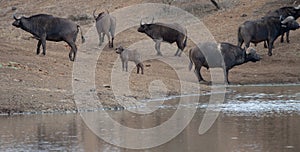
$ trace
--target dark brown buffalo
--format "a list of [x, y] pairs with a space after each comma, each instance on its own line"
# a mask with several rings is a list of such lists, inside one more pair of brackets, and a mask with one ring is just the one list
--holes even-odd
[[225, 83], [229, 84], [228, 78], [228, 74], [229, 70], [238, 65], [240, 65], [249, 62], [249, 61], [254, 62], [258, 61], [261, 59], [260, 57], [253, 48], [249, 48], [246, 50], [239, 47], [226, 42], [218, 43], [209, 42], [205, 42], [205, 43], [198, 44], [197, 46], [191, 49], [190, 48], [189, 54], [190, 62], [189, 66], [189, 70], [191, 70], [193, 66], [193, 64], [195, 65], [195, 69], [194, 71], [197, 77], [199, 82], [206, 82], [203, 78], [200, 72], [202, 66], [206, 67], [207, 69], [212, 68], [220, 67], [224, 69], [224, 71]]
[[176, 54], [175, 52], [175, 56], [180, 56], [182, 52], [186, 46], [187, 40], [187, 32], [186, 28], [185, 28], [180, 25], [176, 23], [171, 24], [161, 23], [142, 23], [141, 21], [140, 26], [138, 29], [138, 32], [144, 33], [154, 40], [156, 44], [155, 43], [155, 48], [157, 52], [157, 55], [163, 56], [160, 50], [160, 46], [161, 42], [167, 42], [172, 44], [172, 43], [176, 42], [178, 48]]
[[238, 30], [238, 45], [240, 48], [245, 41], [245, 45], [247, 49], [248, 48], [251, 42], [255, 44], [256, 44], [260, 42], [265, 41], [267, 42], [268, 50], [268, 55], [271, 56], [272, 54], [272, 50], [274, 43], [274, 42], [281, 34], [290, 30], [295, 30], [299, 28], [299, 24], [295, 21], [294, 17], [290, 16], [285, 19], [283, 21], [281, 17], [265, 17], [265, 18], [253, 21], [247, 21], [245, 22], [241, 25], [240, 26]]
[[[292, 6], [286, 7], [282, 7], [273, 11], [267, 13], [265, 17], [282, 17], [284, 19], [288, 17], [289, 16], [293, 16], [295, 19], [296, 21], [300, 16], [300, 5], [296, 7], [290, 7]], [[286, 34], [286, 40], [288, 44], [290, 42], [289, 37], [289, 31], [287, 31]], [[281, 38], [281, 42], [284, 42], [284, 33], [282, 33]]]
[[[69, 60], [74, 61], [76, 56], [77, 48], [76, 44], [75, 43], [80, 27], [80, 26], [75, 23], [74, 22], [64, 18], [55, 17], [51, 15], [45, 14], [38, 14], [29, 17], [25, 17], [17, 18], [14, 16], [15, 21], [11, 24], [14, 26], [18, 28], [20, 28], [32, 34], [38, 41], [37, 48], [37, 52], [35, 53], [39, 54], [40, 52], [40, 47], [42, 44], [43, 50], [42, 54], [46, 56], [46, 40], [58, 42], [61, 41], [65, 41], [71, 48], [69, 55]], [[81, 30], [81, 33], [82, 43], [85, 41]]]

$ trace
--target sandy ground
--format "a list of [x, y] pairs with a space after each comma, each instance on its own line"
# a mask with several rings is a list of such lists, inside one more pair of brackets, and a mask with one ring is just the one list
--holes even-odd
[[[0, 1], [0, 83], [1, 87], [0, 92], [0, 113], [47, 112], [71, 112], [76, 111], [76, 106], [74, 103], [74, 96], [72, 88], [72, 78], [73, 62], [69, 62], [68, 55], [69, 49], [65, 42], [51, 42], [47, 41], [47, 56], [35, 55], [37, 41], [28, 33], [11, 25], [13, 21], [12, 14], [28, 16], [39, 13], [46, 13], [68, 18], [72, 15], [76, 17], [84, 17], [76, 22], [82, 27], [84, 33], [95, 24], [92, 18], [92, 11], [98, 7], [98, 11], [107, 9], [112, 12], [118, 9], [136, 4], [150, 2], [162, 2], [158, 0], [154, 1], [131, 0], [121, 1], [77, 0], [76, 1], [64, 0], [58, 2], [54, 0], [42, 1], [37, 2], [33, 0], [29, 0], [23, 5], [23, 1], [15, 0], [10, 1]], [[283, 2], [279, 0], [219, 0], [223, 10], [217, 10], [206, 0], [197, 1], [192, 0], [187, 2], [174, 2], [172, 5], [179, 7], [188, 11], [202, 20], [218, 42], [229, 42], [237, 45], [237, 27], [245, 21], [259, 18], [269, 11], [284, 6], [300, 4], [300, 2], [290, 0]], [[298, 42], [300, 38], [299, 30], [290, 33], [291, 44], [276, 42], [272, 57], [267, 56], [267, 51], [260, 43], [256, 48], [263, 59], [259, 62], [255, 63], [249, 63], [236, 67], [230, 71], [229, 78], [232, 84], [258, 84], [281, 83], [300, 83], [300, 45]], [[154, 59], [144, 61], [145, 69], [145, 75], [137, 75], [134, 68], [131, 72], [129, 79], [129, 87], [132, 93], [123, 95], [134, 99], [141, 100], [153, 97], [153, 92], [147, 90], [151, 87], [156, 97], [165, 96], [180, 95], [181, 91], [179, 79], [175, 69], [169, 65]], [[98, 59], [95, 71], [95, 76], [96, 93], [99, 99], [99, 104], [101, 103], [110, 108], [121, 107], [116, 101], [123, 98], [115, 98], [111, 85], [111, 74], [114, 64], [118, 57], [114, 50], [106, 46]], [[137, 32], [135, 27], [122, 32], [115, 37], [115, 46], [122, 44], [126, 48], [136, 41], [145, 40], [149, 40], [149, 38], [143, 34]], [[185, 93], [201, 93], [210, 91], [210, 87], [203, 85], [199, 86], [194, 75], [194, 78], [183, 82], [193, 86]], [[178, 59], [179, 69], [186, 68], [186, 75], [193, 73], [187, 69], [188, 65], [180, 65], [182, 58], [176, 58], [166, 54], [164, 57], [173, 61]], [[210, 71], [203, 69], [202, 72], [205, 79], [210, 80]], [[196, 44], [189, 41], [185, 53]], [[153, 44], [153, 49], [149, 51], [149, 56], [155, 56], [154, 43]], [[160, 90], [161, 81], [163, 82], [165, 90]], [[12, 10], [13, 6], [16, 10]], [[166, 46], [169, 44], [162, 44]], [[163, 54], [167, 52], [162, 51]]]

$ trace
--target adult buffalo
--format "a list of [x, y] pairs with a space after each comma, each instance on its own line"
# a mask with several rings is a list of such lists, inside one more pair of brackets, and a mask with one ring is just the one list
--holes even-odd
[[[267, 13], [265, 17], [282, 17], [284, 19], [288, 17], [289, 16], [293, 16], [295, 19], [296, 21], [300, 16], [300, 5], [296, 6], [298, 7], [287, 6], [289, 7], [282, 7], [273, 11]], [[281, 43], [285, 42], [284, 41], [284, 33], [286, 33], [286, 42], [288, 43], [290, 42], [289, 37], [289, 29], [288, 31], [281, 34]]]
[[268, 55], [271, 56], [272, 54], [272, 50], [274, 43], [274, 42], [281, 34], [290, 30], [295, 30], [299, 28], [299, 24], [295, 21], [294, 17], [290, 16], [285, 19], [283, 21], [281, 17], [266, 17], [262, 19], [253, 21], [247, 21], [245, 22], [241, 25], [240, 26], [238, 30], [238, 45], [240, 48], [245, 41], [245, 46], [248, 48], [251, 42], [255, 44], [260, 43], [258, 42], [266, 41], [269, 52], [268, 50]]
[[205, 42], [205, 43], [198, 44], [197, 46], [191, 49], [190, 48], [189, 54], [190, 62], [189, 66], [189, 70], [191, 70], [193, 66], [193, 64], [195, 65], [195, 69], [194, 71], [200, 83], [205, 82], [206, 82], [203, 78], [200, 72], [202, 66], [206, 67], [207, 69], [212, 68], [220, 67], [224, 69], [224, 73], [225, 81], [226, 84], [229, 84], [228, 78], [228, 74], [229, 70], [238, 65], [240, 65], [246, 63], [250, 61], [255, 62], [260, 60], [262, 58], [256, 53], [255, 49], [251, 48], [243, 49], [239, 47], [226, 42], [218, 43], [209, 42]]
[[[42, 44], [43, 50], [43, 55], [46, 55], [46, 40], [58, 42], [61, 41], [65, 41], [71, 48], [69, 55], [69, 60], [74, 61], [76, 56], [77, 48], [76, 44], [75, 44], [78, 32], [79, 32], [80, 26], [73, 22], [67, 19], [63, 18], [55, 17], [51, 15], [45, 14], [38, 14], [29, 17], [25, 17], [17, 18], [14, 16], [15, 21], [11, 24], [14, 26], [18, 28], [20, 28], [32, 34], [38, 41], [37, 48], [37, 52], [35, 53], [39, 54], [40, 52], [40, 47]], [[82, 44], [85, 40], [82, 34], [82, 29], [81, 32]]]
[[180, 24], [176, 23], [169, 24], [165, 23], [152, 23], [143, 23], [141, 20], [140, 25], [139, 29], [138, 27], [138, 32], [143, 33], [144, 33], [154, 40], [155, 42], [155, 48], [157, 52], [157, 55], [163, 56], [160, 50], [160, 46], [161, 42], [167, 42], [172, 44], [172, 43], [176, 42], [178, 48], [176, 54], [175, 52], [175, 56], [181, 56], [182, 51], [183, 51], [186, 46], [187, 40], [187, 32], [186, 28], [182, 27]]
[[93, 15], [96, 22], [96, 28], [98, 33], [99, 39], [99, 46], [101, 46], [104, 41], [105, 34], [107, 36], [109, 43], [109, 47], [112, 48], [113, 48], [113, 44], [115, 32], [116, 26], [116, 18], [114, 16], [110, 15], [108, 11], [106, 12], [102, 12], [98, 14], [98, 16], [95, 15], [95, 11], [97, 10], [94, 10]]

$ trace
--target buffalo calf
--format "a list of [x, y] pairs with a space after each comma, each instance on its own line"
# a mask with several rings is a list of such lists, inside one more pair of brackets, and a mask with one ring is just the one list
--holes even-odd
[[226, 42], [218, 43], [209, 42], [205, 42], [191, 49], [190, 48], [189, 55], [190, 61], [189, 70], [191, 70], [194, 63], [195, 67], [194, 71], [200, 83], [201, 82], [205, 82], [200, 72], [202, 66], [208, 68], [206, 69], [219, 67], [224, 68], [224, 71], [225, 83], [229, 84], [228, 78], [228, 74], [229, 70], [235, 66], [251, 61], [254, 62], [258, 61], [261, 59], [260, 57], [253, 48], [243, 49], [239, 47]]
[[144, 72], [144, 66], [141, 59], [141, 55], [135, 50], [131, 50], [124, 48], [121, 46], [120, 46], [116, 48], [116, 53], [121, 55], [120, 56], [122, 62], [122, 66], [123, 72], [125, 69], [127, 73], [128, 69], [128, 61], [131, 61], [135, 63], [137, 68], [137, 73], [138, 75], [141, 68], [141, 74], [145, 73]]

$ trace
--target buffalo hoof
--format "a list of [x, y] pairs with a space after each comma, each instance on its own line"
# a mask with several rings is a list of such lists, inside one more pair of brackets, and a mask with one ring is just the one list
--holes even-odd
[[70, 58], [70, 61], [74, 62], [76, 60], [74, 58]]
[[200, 79], [199, 84], [211, 85], [211, 82], [205, 81], [206, 80], [201, 80]]
[[160, 53], [155, 54], [158, 56], [164, 56]]
[[270, 52], [269, 51], [268, 56], [272, 56], [272, 53]]

